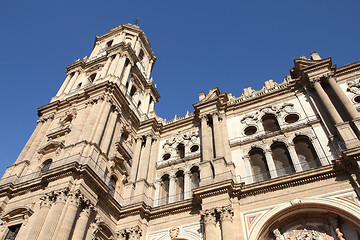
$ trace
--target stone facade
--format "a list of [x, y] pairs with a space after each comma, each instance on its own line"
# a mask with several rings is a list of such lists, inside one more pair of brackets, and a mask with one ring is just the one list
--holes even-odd
[[105, 240], [185, 240], [325, 239], [360, 239], [359, 177], [360, 135], [360, 61], [337, 68], [330, 58], [322, 59], [316, 52], [308, 59], [304, 56], [294, 60], [294, 66], [281, 84], [268, 80], [260, 91], [245, 88], [240, 98], [223, 92], [216, 88], [210, 89], [208, 93], [200, 93], [198, 102], [193, 104], [194, 112], [166, 121], [156, 114], [154, 107], [160, 96], [150, 76], [156, 58], [144, 33], [138, 26], [126, 24], [114, 28], [104, 35], [96, 37], [94, 48], [90, 56], [67, 66], [67, 77], [56, 95], [50, 103], [38, 109], [39, 120], [36, 128], [15, 163], [8, 167], [0, 182], [0, 239], [63, 240], [71, 239], [82, 240], [98, 239]]

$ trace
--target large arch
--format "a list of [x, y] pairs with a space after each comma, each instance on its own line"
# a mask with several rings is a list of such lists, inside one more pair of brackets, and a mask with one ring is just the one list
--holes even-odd
[[308, 213], [309, 219], [314, 219], [310, 216], [315, 216], [315, 218], [319, 218], [319, 216], [323, 216], [324, 219], [329, 217], [334, 218], [340, 218], [344, 222], [350, 224], [360, 232], [360, 208], [354, 204], [344, 202], [340, 200], [333, 200], [318, 198], [312, 199], [302, 199], [304, 200], [297, 199], [283, 204], [275, 208], [264, 214], [252, 229], [250, 233], [249, 240], [275, 239], [275, 237], [271, 238], [266, 238], [269, 232], [291, 224], [291, 221], [299, 220], [299, 216], [303, 216]]

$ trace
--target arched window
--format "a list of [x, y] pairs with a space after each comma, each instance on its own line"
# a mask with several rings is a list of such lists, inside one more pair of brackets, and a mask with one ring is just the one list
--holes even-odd
[[141, 49], [138, 56], [138, 57], [141, 62], [144, 58], [144, 51]]
[[176, 174], [176, 186], [175, 195], [176, 193], [175, 199], [176, 201], [183, 200], [184, 198], [184, 172], [182, 171], [178, 171]]
[[310, 140], [307, 136], [296, 136], [293, 141], [294, 143], [296, 152], [298, 156], [298, 158], [303, 170], [307, 170], [313, 168], [315, 168], [321, 166], [321, 164], [314, 148]]
[[77, 86], [77, 88], [80, 88], [82, 85], [81, 81]]
[[141, 104], [141, 101], [139, 101], [137, 107], [138, 108], [140, 108]]
[[280, 127], [276, 118], [275, 115], [271, 114], [268, 114], [262, 117], [262, 124], [265, 132], [266, 131], [272, 132], [275, 131], [280, 130]]
[[176, 147], [177, 153], [179, 158], [181, 159], [185, 157], [185, 148], [184, 144], [180, 143], [179, 145], [178, 143], [177, 149]]
[[52, 159], [49, 159], [45, 161], [44, 162], [42, 165], [41, 172], [45, 172], [49, 170], [51, 166], [52, 162]]
[[275, 165], [276, 170], [278, 176], [283, 176], [289, 174], [296, 172], [295, 171], [290, 155], [285, 144], [280, 142], [275, 142], [275, 143], [271, 145], [271, 152]]
[[134, 86], [132, 86], [131, 90], [129, 95], [131, 96], [129, 97], [133, 97], [136, 92], [136, 87]]
[[111, 40], [106, 43], [106, 47], [108, 47], [112, 46], [113, 40]]
[[161, 180], [160, 197], [160, 205], [167, 204], [169, 200], [169, 175], [166, 174], [162, 176]]
[[110, 193], [113, 197], [114, 195], [116, 190], [117, 180], [114, 176], [111, 176], [109, 183], [109, 185], [108, 185], [110, 189]]
[[249, 153], [250, 161], [251, 169], [252, 167], [253, 180], [256, 182], [265, 180], [270, 179], [270, 177], [269, 170], [267, 165], [265, 156], [263, 150], [259, 148], [253, 148]]
[[96, 77], [96, 73], [94, 73], [90, 75], [89, 78], [88, 78], [90, 83], [92, 83], [94, 81]]
[[200, 179], [200, 175], [199, 168], [197, 166], [193, 166], [195, 167], [192, 167], [190, 171], [191, 171], [191, 188], [193, 189], [199, 187]]

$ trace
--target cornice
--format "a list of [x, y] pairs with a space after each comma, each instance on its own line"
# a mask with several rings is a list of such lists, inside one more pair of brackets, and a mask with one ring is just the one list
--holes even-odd
[[278, 96], [285, 97], [282, 95], [287, 93], [289, 94], [296, 91], [298, 87], [294, 81], [284, 88], [280, 88], [276, 90], [266, 93], [266, 94], [251, 98], [243, 100], [238, 102], [228, 103], [226, 104], [228, 105], [226, 111], [228, 113], [235, 110], [241, 109], [241, 107], [245, 107], [251, 105], [257, 106], [256, 103], [261, 102], [263, 102], [270, 99], [273, 99]]
[[360, 61], [358, 61], [356, 62], [342, 66], [337, 68], [335, 74], [336, 77], [340, 77], [353, 72], [360, 71]]
[[261, 182], [246, 185], [242, 184], [241, 186], [237, 186], [237, 194], [238, 198], [244, 198], [248, 196], [252, 196], [269, 192], [286, 189], [286, 188], [298, 186], [313, 182], [315, 182], [327, 179], [336, 177], [338, 175], [344, 172], [341, 170], [334, 170], [334, 165], [328, 165], [322, 167], [297, 173], [276, 178]]

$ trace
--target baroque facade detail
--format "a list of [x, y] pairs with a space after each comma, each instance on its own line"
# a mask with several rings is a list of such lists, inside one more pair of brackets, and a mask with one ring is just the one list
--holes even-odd
[[216, 87], [199, 94], [199, 101], [193, 104], [194, 111], [170, 120], [162, 119], [154, 110], [160, 96], [151, 74], [156, 59], [146, 35], [137, 25], [123, 24], [96, 38], [91, 55], [66, 66], [66, 78], [51, 102], [37, 109], [39, 117], [36, 128], [16, 160], [6, 171], [0, 181], [0, 239], [63, 240], [261, 240], [309, 239], [328, 240], [358, 239], [360, 235], [359, 171], [360, 149], [360, 61], [340, 67], [333, 65], [331, 57], [323, 59], [317, 53], [312, 53], [309, 59], [304, 56], [295, 59], [289, 75], [280, 83], [268, 79], [261, 90], [245, 88], [239, 97], [221, 91]]

